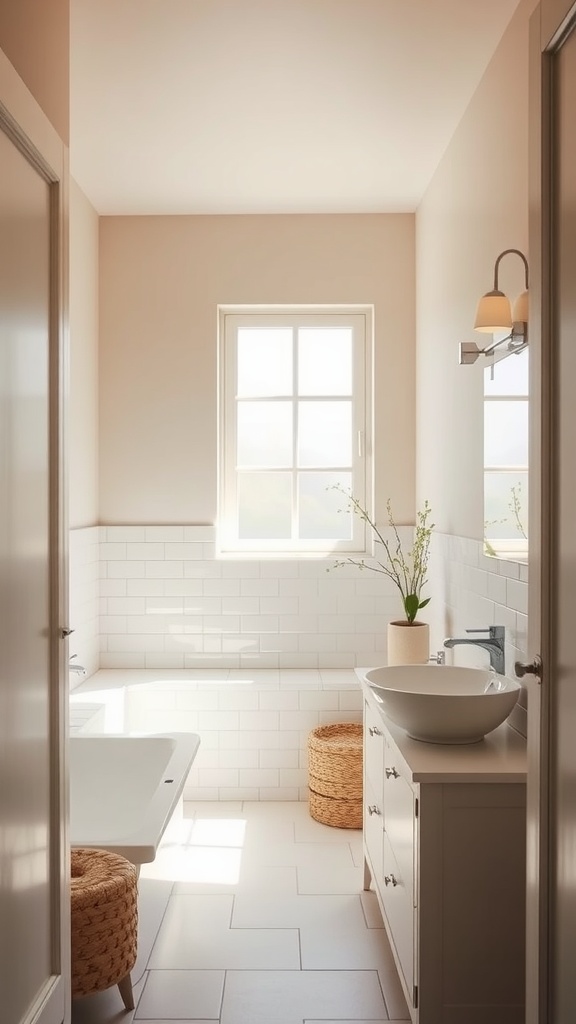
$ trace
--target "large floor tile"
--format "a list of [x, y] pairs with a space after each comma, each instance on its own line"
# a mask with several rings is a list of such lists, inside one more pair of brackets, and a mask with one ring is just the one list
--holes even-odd
[[224, 983], [224, 972], [209, 970], [169, 970], [167, 971], [150, 971], [135, 1014], [135, 1020], [145, 1020], [166, 1018], [180, 1020], [192, 1020], [199, 1018], [219, 1020]]
[[309, 816], [308, 805], [307, 801], [243, 801], [243, 811], [248, 820], [262, 819], [266, 820], [297, 821], [304, 820]]
[[300, 928], [302, 970], [350, 970], [381, 969], [386, 966], [393, 971], [394, 961], [384, 929], [368, 929], [364, 924], [352, 928], [347, 926], [343, 920], [334, 919], [330, 928], [324, 920]]
[[238, 894], [246, 892], [265, 892], [278, 895], [289, 894], [297, 895], [297, 868], [293, 865], [264, 865], [252, 862], [249, 857], [244, 857], [241, 864], [239, 881], [236, 890]]
[[360, 892], [360, 898], [367, 926], [370, 928], [383, 928], [383, 923], [382, 916], [378, 902], [378, 899], [374, 890], [369, 890]]
[[283, 895], [269, 893], [257, 894], [239, 894], [235, 897], [232, 918], [232, 928], [301, 928], [316, 923], [328, 929], [341, 922], [344, 927], [367, 930], [363, 911], [359, 896], [346, 894], [337, 896], [309, 895]]
[[184, 805], [186, 818], [193, 823], [185, 841], [193, 845], [229, 846], [233, 845], [244, 848], [264, 847], [273, 839], [277, 842], [294, 842], [294, 822], [307, 820], [307, 803], [285, 801], [255, 802], [246, 801], [242, 804], [221, 804], [224, 809], [223, 814], [218, 814], [218, 804], [188, 803]]
[[140, 980], [147, 966], [149, 958], [171, 896], [173, 885], [172, 881], [161, 881], [140, 877], [138, 885], [138, 953], [136, 963], [131, 973], [133, 984]]
[[355, 865], [363, 868], [364, 862], [364, 856], [362, 834], [355, 833], [355, 834], [350, 841], [350, 847], [353, 861]]
[[[297, 868], [298, 890], [299, 894], [318, 894], [335, 895], [348, 893], [359, 894], [363, 889], [363, 868], [353, 864], [349, 849], [347, 847], [347, 858], [342, 864], [328, 862], [324, 864], [321, 857], [311, 857], [307, 864], [299, 864]], [[333, 851], [341, 851], [343, 847], [333, 846]], [[310, 849], [314, 849], [311, 843]]]
[[242, 849], [234, 847], [224, 847], [216, 848], [204, 846], [176, 845], [167, 845], [160, 848], [154, 861], [147, 866], [143, 876], [148, 879], [169, 880], [176, 883], [186, 882], [220, 887], [223, 891], [237, 884], [240, 876], [242, 857]]
[[264, 845], [272, 839], [278, 842], [294, 843], [294, 821], [290, 816], [282, 817], [275, 815], [255, 815], [241, 811], [219, 817], [213, 813], [205, 816], [199, 808], [192, 818], [183, 819], [177, 841], [184, 845], [247, 849], [255, 846]]
[[187, 845], [220, 848], [242, 848], [246, 842], [247, 819], [241, 814], [219, 818], [215, 817], [204, 817], [201, 813], [197, 813], [193, 819], [187, 839]]
[[[131, 1024], [135, 1015], [135, 1011], [126, 1011], [117, 986], [114, 986], [103, 991], [72, 1000], [71, 1024]], [[134, 1000], [136, 1007], [144, 987], [147, 976], [145, 973], [133, 987]]]
[[230, 971], [227, 975], [221, 1017], [222, 1024], [293, 1024], [308, 1018], [322, 1019], [344, 1017], [372, 1020], [387, 1020], [387, 1015], [377, 974], [373, 971]]
[[218, 818], [242, 816], [242, 801], [184, 801], [184, 816], [188, 818], [201, 817], [208, 818], [213, 817]]
[[206, 883], [201, 881], [176, 882], [173, 889], [174, 895], [207, 894], [254, 893], [268, 893], [276, 895], [296, 895], [297, 889], [296, 867], [291, 865], [267, 866], [251, 864], [249, 858], [242, 856], [240, 863], [237, 882]]
[[300, 967], [298, 932], [293, 929], [230, 929], [232, 898], [224, 896], [177, 895], [172, 897], [157, 938], [148, 966], [153, 970], [232, 969], [243, 970], [296, 969]]
[[386, 1005], [388, 1014], [391, 1020], [409, 1020], [410, 1016], [397, 971], [394, 969], [382, 969], [378, 971]]
[[293, 865], [300, 869], [304, 867], [317, 868], [329, 874], [347, 869], [354, 868], [349, 844], [321, 843], [291, 843], [273, 840], [265, 844], [257, 844], [248, 851], [253, 863], [265, 865]]
[[301, 818], [295, 821], [295, 838], [296, 842], [349, 843], [359, 837], [361, 841], [362, 832], [355, 829], [346, 829], [334, 827], [317, 821], [309, 815]]
[[135, 1013], [126, 1013], [117, 988], [74, 1002], [72, 1024], [213, 1024], [333, 1024], [408, 1020], [408, 1012], [387, 941], [375, 893], [363, 891], [361, 834], [354, 830], [333, 829], [311, 819], [306, 802], [209, 804], [199, 801], [186, 805], [184, 817], [174, 816], [154, 863], [143, 866], [139, 886], [139, 954], [132, 976], [138, 1001]]
[[257, 860], [261, 860], [261, 852], [268, 849], [273, 844], [285, 843], [291, 846], [294, 845], [294, 822], [290, 818], [283, 822], [281, 819], [251, 818], [246, 821], [246, 828], [243, 847], [247, 857], [253, 857]]
[[383, 928], [368, 928], [359, 895], [322, 896], [310, 895], [287, 896], [281, 897], [267, 893], [257, 894], [238, 894], [234, 901], [232, 928], [300, 928], [301, 961], [303, 970], [363, 969], [394, 968], [392, 954]]

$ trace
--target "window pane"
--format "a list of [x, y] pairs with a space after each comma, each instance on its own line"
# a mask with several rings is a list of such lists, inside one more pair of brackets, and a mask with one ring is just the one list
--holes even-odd
[[238, 403], [237, 461], [239, 467], [288, 467], [292, 465], [293, 442], [292, 433], [292, 404], [288, 402], [255, 402], [243, 401]]
[[528, 466], [528, 401], [509, 402], [503, 401], [485, 401], [484, 406], [484, 465], [489, 466]]
[[[219, 306], [218, 373], [219, 394], [218, 441], [219, 452], [218, 547], [221, 552], [331, 552], [363, 551], [363, 522], [347, 513], [345, 496], [329, 489], [334, 482], [364, 499], [365, 482], [372, 477], [370, 418], [371, 407], [372, 313], [370, 307], [337, 305], [277, 306]], [[366, 453], [357, 446], [357, 431], [366, 431]]]
[[511, 355], [484, 370], [484, 395], [528, 395], [528, 372], [529, 368], [527, 348], [520, 353]]
[[352, 458], [351, 447], [351, 437], [352, 407], [350, 401], [336, 402], [311, 402], [299, 402], [298, 409], [299, 420], [298, 439], [298, 463], [300, 467], [315, 466], [322, 467], [351, 465]]
[[347, 491], [351, 489], [351, 473], [313, 473], [299, 474], [298, 482], [299, 494], [299, 534], [302, 539], [317, 539], [350, 540], [352, 536], [352, 517], [346, 509], [342, 510], [345, 498], [339, 491], [331, 489], [337, 484]]
[[292, 394], [293, 366], [293, 355], [292, 332], [291, 328], [239, 328], [237, 339], [237, 395], [242, 396], [250, 396], [287, 395]]
[[528, 534], [528, 473], [494, 473], [486, 472], [484, 482], [485, 536], [489, 539], [520, 539]]
[[291, 539], [292, 502], [291, 491], [291, 473], [240, 473], [238, 477], [238, 535], [240, 540], [260, 539], [265, 540], [273, 539], [284, 540]]
[[298, 333], [298, 391], [300, 395], [350, 395], [352, 391], [352, 328], [301, 328]]

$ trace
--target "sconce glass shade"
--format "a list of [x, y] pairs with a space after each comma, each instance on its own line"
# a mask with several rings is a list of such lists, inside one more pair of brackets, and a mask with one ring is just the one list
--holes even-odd
[[505, 294], [498, 290], [493, 290], [482, 297], [479, 301], [474, 328], [480, 332], [491, 333], [501, 330], [506, 330], [512, 328], [512, 318], [510, 301]]
[[520, 322], [527, 323], [529, 318], [528, 314], [529, 312], [529, 292], [526, 290], [519, 295], [514, 304], [512, 315], [513, 322]]

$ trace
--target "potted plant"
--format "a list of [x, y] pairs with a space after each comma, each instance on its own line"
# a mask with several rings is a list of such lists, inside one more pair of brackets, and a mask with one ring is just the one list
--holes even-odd
[[430, 550], [430, 543], [434, 524], [429, 522], [432, 513], [428, 501], [417, 511], [412, 548], [405, 555], [399, 533], [393, 517], [390, 498], [387, 502], [388, 521], [393, 533], [394, 540], [387, 541], [367, 511], [353, 495], [336, 485], [348, 500], [351, 512], [361, 518], [371, 530], [376, 548], [374, 563], [349, 557], [335, 563], [334, 569], [351, 564], [362, 570], [368, 570], [384, 574], [393, 582], [400, 592], [405, 617], [388, 623], [388, 664], [424, 663], [429, 661], [429, 625], [416, 619], [418, 612], [429, 604], [430, 598], [423, 598], [422, 593], [426, 584]]

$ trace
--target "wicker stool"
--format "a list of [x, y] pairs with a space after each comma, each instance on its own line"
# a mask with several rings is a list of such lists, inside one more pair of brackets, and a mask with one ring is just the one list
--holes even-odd
[[309, 792], [309, 807], [311, 816], [321, 822], [335, 827], [360, 829], [362, 825], [363, 799], [362, 765], [363, 725], [350, 723], [321, 726], [311, 731], [308, 741]]
[[136, 960], [137, 950], [137, 875], [135, 867], [123, 857], [103, 850], [79, 848], [71, 850], [71, 954], [72, 996], [89, 995], [117, 984], [126, 1010], [135, 1009], [130, 974]]

